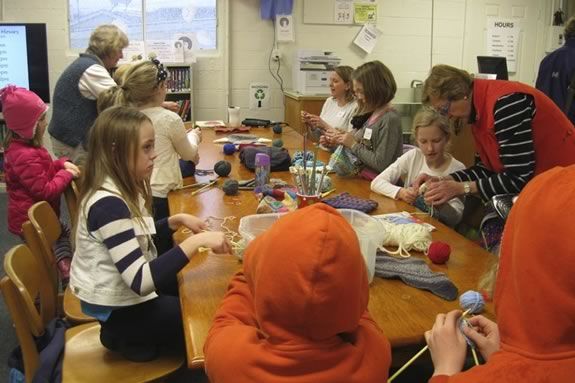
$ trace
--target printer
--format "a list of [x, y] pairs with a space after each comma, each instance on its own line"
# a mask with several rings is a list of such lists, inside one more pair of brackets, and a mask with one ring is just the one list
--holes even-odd
[[293, 68], [293, 87], [296, 92], [306, 95], [324, 95], [330, 93], [329, 84], [329, 77], [334, 68], [340, 64], [341, 59], [333, 54], [333, 52], [327, 52], [319, 50], [308, 50], [296, 50]]

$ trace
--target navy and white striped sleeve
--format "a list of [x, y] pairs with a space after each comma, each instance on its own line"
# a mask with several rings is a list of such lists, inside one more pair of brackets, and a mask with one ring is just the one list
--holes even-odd
[[178, 271], [188, 263], [188, 259], [179, 246], [174, 247], [160, 257], [148, 262], [144, 256], [135, 233], [134, 226], [129, 209], [121, 197], [109, 196], [99, 200], [92, 205], [88, 213], [87, 225], [90, 234], [102, 240], [125, 283], [136, 293], [143, 296], [172, 284]]
[[533, 97], [522, 93], [513, 93], [497, 99], [494, 109], [494, 131], [499, 147], [499, 155], [503, 168], [503, 172], [497, 173], [488, 170], [480, 163], [468, 169], [452, 174], [453, 178], [459, 181], [477, 181], [478, 189], [483, 199], [488, 201], [493, 195], [502, 194], [515, 194], [520, 192], [529, 180], [533, 177], [535, 169], [535, 153], [533, 141], [532, 124], [536, 109]]

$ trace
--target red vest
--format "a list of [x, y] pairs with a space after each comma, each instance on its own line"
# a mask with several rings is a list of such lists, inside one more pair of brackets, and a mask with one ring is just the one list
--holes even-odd
[[531, 124], [532, 128], [535, 154], [535, 175], [556, 166], [563, 166], [575, 164], [575, 128], [570, 121], [551, 99], [538, 90], [525, 84], [511, 81], [485, 80], [477, 79], [473, 81], [473, 101], [476, 111], [476, 121], [472, 126], [472, 130], [475, 141], [476, 148], [484, 165], [489, 169], [498, 173], [502, 172], [504, 168], [499, 155], [499, 146], [494, 131], [494, 108], [496, 101], [501, 97], [513, 93], [524, 93], [533, 96], [536, 109], [536, 112]]

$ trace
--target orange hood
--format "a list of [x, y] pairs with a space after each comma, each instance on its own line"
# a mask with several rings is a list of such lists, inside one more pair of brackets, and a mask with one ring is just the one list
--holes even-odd
[[[365, 266], [354, 230], [336, 210], [324, 204], [316, 204], [308, 208], [302, 209], [283, 217], [266, 232], [251, 243], [246, 251], [244, 269], [248, 285], [253, 297], [255, 313], [260, 328], [266, 335], [271, 343], [297, 340], [324, 341], [333, 341], [339, 333], [354, 332], [368, 304], [368, 281]], [[296, 243], [292, 238], [299, 238]]]
[[554, 168], [530, 181], [512, 209], [503, 236], [499, 268], [494, 299], [503, 349], [531, 358], [546, 359], [575, 358], [575, 239], [575, 165], [564, 168]]

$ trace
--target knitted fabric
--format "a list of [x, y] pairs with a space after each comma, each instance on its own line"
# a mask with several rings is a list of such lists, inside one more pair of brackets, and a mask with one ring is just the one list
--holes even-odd
[[353, 196], [346, 192], [345, 192], [332, 197], [321, 201], [335, 208], [340, 208], [353, 209], [368, 213], [374, 210], [378, 207], [378, 203], [376, 201], [369, 199], [364, 199], [359, 197]]
[[[303, 151], [297, 151], [293, 154], [292, 159], [292, 165], [297, 166], [302, 166], [303, 168]], [[307, 159], [306, 166], [310, 168], [313, 168], [314, 153], [311, 151], [306, 151], [306, 161]], [[317, 160], [316, 165], [317, 166], [324, 166], [324, 164], [321, 160]]]
[[424, 260], [413, 257], [400, 259], [388, 255], [378, 250], [376, 257], [375, 275], [384, 278], [391, 279], [398, 278], [408, 285], [421, 289], [430, 291], [434, 294], [446, 300], [451, 301], [457, 299], [458, 295], [458, 289], [444, 273], [436, 273], [430, 270]]

